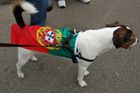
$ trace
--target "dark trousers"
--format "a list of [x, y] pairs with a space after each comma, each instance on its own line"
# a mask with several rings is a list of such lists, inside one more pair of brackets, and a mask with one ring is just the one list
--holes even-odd
[[35, 13], [36, 14], [31, 14], [31, 18], [30, 25], [37, 25], [44, 26], [46, 22], [47, 14], [47, 12], [48, 0], [25, 0], [33, 4], [39, 12]]

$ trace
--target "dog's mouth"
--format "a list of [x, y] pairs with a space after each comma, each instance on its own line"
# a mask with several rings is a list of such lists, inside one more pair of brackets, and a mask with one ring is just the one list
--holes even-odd
[[136, 37], [135, 42], [133, 42], [129, 44], [129, 43], [124, 46], [122, 46], [122, 48], [129, 49], [131, 49], [131, 47], [135, 46], [139, 41]]
[[121, 47], [126, 49], [130, 49], [136, 45], [136, 44], [140, 41], [136, 38], [134, 42], [129, 42], [125, 44], [121, 44], [123, 45]]
[[122, 45], [121, 47], [125, 49], [131, 49], [131, 46], [129, 45]]

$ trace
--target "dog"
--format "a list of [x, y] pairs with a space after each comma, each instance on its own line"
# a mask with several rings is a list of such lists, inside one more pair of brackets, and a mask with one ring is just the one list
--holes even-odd
[[[128, 27], [118, 23], [120, 22], [116, 22], [114, 23], [105, 25], [107, 26], [105, 27], [100, 29], [92, 30], [87, 30], [83, 32], [80, 32], [78, 35], [75, 48], [74, 55], [78, 62], [77, 61], [78, 67], [78, 75], [77, 79], [80, 86], [83, 87], [87, 86], [87, 83], [83, 80], [85, 75], [86, 77], [89, 73], [88, 68], [96, 58], [96, 57], [105, 52], [111, 49], [117, 49], [121, 48], [128, 49], [137, 44], [138, 40], [134, 31], [133, 31]], [[33, 5], [28, 2], [20, 2], [15, 5], [13, 10], [18, 26], [17, 24], [19, 30], [20, 28], [20, 32], [22, 32], [25, 30], [29, 33], [33, 31], [28, 31], [31, 28], [29, 27], [33, 28], [33, 26], [26, 26], [21, 15], [22, 11], [28, 12], [28, 13], [32, 14], [37, 12], [37, 11]], [[36, 61], [38, 60], [34, 55], [35, 52], [31, 50], [28, 48], [22, 47], [18, 47], [18, 61], [16, 65], [17, 69], [17, 74], [19, 78], [24, 78], [24, 73], [22, 72], [22, 68], [28, 61], [30, 58], [32, 61]], [[24, 37], [24, 33], [22, 34], [17, 34], [16, 37], [20, 37], [23, 35]], [[13, 29], [16, 30], [18, 29]], [[28, 27], [29, 29], [27, 29]]]

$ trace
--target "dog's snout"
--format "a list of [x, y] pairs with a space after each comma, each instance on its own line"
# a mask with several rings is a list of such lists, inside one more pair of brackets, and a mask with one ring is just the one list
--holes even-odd
[[137, 43], [139, 43], [139, 39], [137, 39]]

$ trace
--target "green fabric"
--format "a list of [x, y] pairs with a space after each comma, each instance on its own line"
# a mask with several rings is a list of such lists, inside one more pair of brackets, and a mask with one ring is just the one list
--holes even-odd
[[[65, 57], [70, 58], [72, 58], [72, 55], [67, 49], [61, 48], [58, 50], [49, 50], [49, 52], [47, 53], [54, 55]], [[66, 38], [67, 40], [67, 38], [70, 34], [70, 29], [68, 28], [60, 28], [62, 29], [58, 29], [61, 31], [62, 35], [62, 43]], [[76, 33], [76, 35], [75, 33], [69, 41], [68, 42], [70, 47], [74, 52], [75, 42], [78, 35], [78, 33]]]

